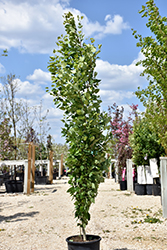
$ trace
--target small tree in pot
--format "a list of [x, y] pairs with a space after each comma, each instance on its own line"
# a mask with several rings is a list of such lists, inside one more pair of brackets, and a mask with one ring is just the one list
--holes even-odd
[[98, 88], [100, 80], [96, 79], [97, 72], [94, 72], [97, 56], [100, 51], [100, 45], [97, 51], [94, 45], [94, 39], [90, 39], [91, 43], [89, 44], [84, 43], [84, 36], [82, 33], [82, 28], [81, 21], [83, 17], [77, 16], [78, 27], [76, 25], [74, 17], [70, 12], [64, 15], [64, 23], [66, 34], [65, 36], [58, 37], [57, 45], [59, 49], [54, 51], [54, 56], [51, 56], [48, 68], [51, 73], [52, 81], [53, 85], [50, 94], [54, 96], [54, 102], [57, 107], [64, 111], [64, 116], [63, 121], [65, 126], [62, 130], [62, 134], [66, 137], [66, 141], [69, 145], [69, 151], [66, 164], [68, 166], [71, 173], [69, 183], [71, 186], [68, 191], [74, 199], [75, 211], [75, 216], [78, 221], [77, 225], [81, 228], [83, 236], [83, 240], [86, 241], [86, 234], [85, 229], [90, 219], [89, 208], [94, 201], [98, 191], [98, 187], [103, 177], [102, 176], [103, 171], [108, 169], [109, 159], [106, 159], [106, 150], [110, 137], [110, 133], [102, 133], [106, 130], [109, 130], [109, 119], [108, 114], [100, 111], [100, 103], [99, 88]]

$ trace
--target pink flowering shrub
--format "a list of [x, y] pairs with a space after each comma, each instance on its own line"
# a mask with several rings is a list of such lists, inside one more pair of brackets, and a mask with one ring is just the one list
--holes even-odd
[[115, 102], [111, 107], [108, 108], [110, 117], [110, 124], [113, 137], [113, 142], [114, 146], [115, 156], [118, 160], [119, 174], [119, 178], [121, 177], [122, 171], [126, 166], [126, 159], [130, 159], [132, 156], [132, 148], [130, 147], [129, 136], [129, 135], [133, 133], [133, 122], [135, 117], [136, 119], [137, 115], [137, 109], [138, 105], [136, 105], [132, 104], [130, 107], [132, 111], [130, 112], [128, 117], [126, 119], [123, 117], [124, 111], [123, 105], [119, 108]]

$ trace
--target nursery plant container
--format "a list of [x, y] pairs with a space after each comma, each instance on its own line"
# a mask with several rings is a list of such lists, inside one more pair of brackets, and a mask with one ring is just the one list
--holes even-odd
[[121, 191], [126, 190], [127, 190], [127, 180], [123, 180], [125, 181], [120, 181], [120, 190], [123, 190]]
[[143, 184], [136, 183], [135, 186], [135, 194], [140, 195], [146, 195], [146, 186], [147, 185]]
[[161, 185], [159, 184], [153, 184], [152, 187], [152, 194], [155, 196], [161, 196]]
[[4, 182], [10, 180], [11, 180], [12, 176], [10, 175], [8, 174], [10, 173], [5, 173], [4, 175], [3, 173], [3, 178]]
[[4, 181], [3, 176], [4, 175], [0, 175], [0, 187], [2, 185]]
[[43, 185], [47, 184], [48, 176], [37, 176], [36, 179], [36, 184], [38, 185], [39, 184]]
[[9, 180], [5, 182], [6, 192], [9, 193], [23, 192], [23, 182], [21, 181], [13, 180]]
[[6, 192], [9, 193], [14, 193], [16, 189], [14, 186], [14, 181], [12, 180], [7, 180], [9, 181], [5, 181]]
[[136, 180], [134, 181], [133, 182], [133, 191], [135, 191], [135, 184], [137, 184]]
[[23, 181], [19, 180], [21, 181], [16, 181], [16, 192], [23, 192]]
[[86, 240], [86, 242], [82, 241], [77, 242], [75, 240], [79, 238], [83, 239], [81, 237], [83, 236], [76, 235], [75, 236], [71, 236], [66, 239], [68, 247], [68, 250], [100, 250], [100, 243], [101, 237], [96, 235], [86, 235], [87, 242]]
[[53, 179], [56, 180], [57, 173], [53, 173]]
[[152, 195], [152, 188], [153, 184], [146, 184], [146, 195]]
[[36, 170], [35, 173], [35, 181], [36, 183], [36, 178], [39, 176], [41, 176], [41, 172]]

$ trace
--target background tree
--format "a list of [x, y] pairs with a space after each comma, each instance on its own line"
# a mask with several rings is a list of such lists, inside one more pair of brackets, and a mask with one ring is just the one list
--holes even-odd
[[126, 159], [131, 159], [132, 155], [132, 149], [130, 146], [129, 137], [131, 133], [132, 135], [133, 129], [133, 124], [134, 118], [131, 116], [137, 117], [137, 109], [138, 105], [136, 105], [132, 104], [130, 107], [132, 110], [127, 118], [124, 117], [124, 110], [123, 105], [119, 108], [115, 102], [109, 109], [110, 122], [111, 130], [113, 137], [113, 145], [115, 153], [115, 157], [118, 161], [118, 174], [120, 179], [121, 177], [122, 171], [126, 166]]
[[11, 135], [11, 125], [9, 125], [9, 119], [5, 118], [0, 124], [0, 159], [3, 160], [7, 160], [11, 159], [11, 158], [13, 155], [13, 141]]
[[[167, 17], [161, 17], [159, 11], [158, 7], [155, 5], [154, 0], [150, 0], [146, 2], [146, 6], [142, 6], [142, 10], [138, 13], [142, 13], [142, 17], [148, 17], [148, 21], [146, 25], [150, 30], [153, 36], [148, 36], [143, 38], [141, 35], [137, 34], [137, 31], [133, 30], [133, 34], [136, 39], [138, 39], [137, 46], [141, 47], [141, 51], [144, 55], [144, 59], [138, 62], [137, 65], [141, 64], [144, 68], [142, 76], [146, 75], [148, 80], [149, 80], [149, 84], [146, 88], [141, 90], [139, 86], [138, 91], [135, 92], [137, 96], [147, 109], [147, 116], [153, 124], [152, 128], [154, 128], [154, 124], [158, 124], [159, 130], [158, 135], [159, 133], [160, 142], [166, 149], [167, 154], [167, 95], [167, 40]], [[156, 110], [158, 115], [152, 117], [152, 112]]]
[[[39, 147], [37, 154], [41, 155], [36, 157], [42, 159], [42, 155], [45, 159], [47, 156], [47, 152], [46, 148], [47, 138], [48, 131], [50, 130], [49, 124], [47, 121], [47, 115], [50, 110], [44, 111], [43, 110], [42, 100], [38, 106], [30, 107], [27, 102], [22, 99], [19, 100], [15, 97], [19, 89], [19, 84], [15, 76], [11, 74], [3, 78], [3, 86], [0, 97], [0, 121], [4, 121], [4, 118], [9, 118], [9, 122], [12, 126], [11, 131], [13, 135], [12, 140], [13, 138], [13, 149], [14, 153], [13, 155], [13, 159], [27, 158], [27, 143], [32, 140], [37, 143], [38, 142]], [[33, 133], [35, 132], [35, 139]]]
[[36, 148], [36, 155], [37, 159], [46, 159], [47, 157], [47, 148], [46, 146], [47, 142], [47, 138], [49, 130], [51, 129], [48, 121], [47, 120], [47, 116], [49, 112], [49, 110], [43, 111], [42, 99], [39, 106], [34, 107], [34, 116], [37, 123], [36, 130], [37, 131], [39, 131], [38, 136], [38, 148]]
[[86, 234], [85, 229], [90, 219], [89, 209], [97, 194], [99, 184], [101, 180], [103, 171], [104, 170], [108, 169], [107, 160], [105, 157], [108, 142], [110, 137], [104, 134], [109, 121], [108, 114], [100, 111], [100, 107], [99, 84], [100, 80], [96, 79], [97, 73], [93, 70], [95, 69], [97, 56], [100, 51], [100, 45], [98, 51], [94, 44], [94, 39], [90, 39], [90, 44], [86, 44], [84, 41], [84, 36], [82, 33], [82, 26], [81, 21], [82, 17], [77, 16], [77, 27], [73, 16], [70, 12], [64, 15], [64, 23], [66, 35], [58, 37], [58, 43], [57, 41], [58, 50], [54, 50], [54, 56], [50, 56], [49, 69], [51, 73], [52, 83], [52, 89], [50, 93], [54, 96], [54, 102], [57, 107], [64, 111], [64, 118], [63, 116], [64, 127], [62, 130], [62, 134], [66, 137], [66, 142], [69, 146], [69, 153], [66, 161], [66, 165], [71, 173], [69, 183], [71, 186], [68, 191], [75, 201], [75, 216], [78, 221], [77, 225], [81, 228], [85, 241], [86, 239]]
[[[0, 120], [1, 122], [1, 118], [3, 122], [4, 118], [4, 105], [2, 99], [2, 91], [0, 88], [0, 94], [1, 92], [0, 99]], [[8, 56], [8, 52], [7, 49], [5, 50], [3, 50], [3, 52], [0, 56]]]
[[11, 125], [12, 123], [13, 137], [14, 143], [13, 141], [14, 147], [13, 145], [14, 151], [14, 158], [16, 161], [17, 157], [17, 146], [18, 148], [17, 141], [17, 123], [20, 121], [23, 114], [23, 103], [20, 99], [20, 102], [17, 102], [16, 99], [16, 94], [18, 90], [18, 84], [15, 75], [9, 74], [5, 79], [4, 77], [3, 88], [3, 92], [2, 94], [4, 99], [1, 99], [3, 103], [4, 107], [4, 116], [8, 117], [10, 120]]
[[53, 145], [52, 141], [52, 137], [50, 134], [47, 136], [47, 140], [46, 147], [48, 155], [48, 158], [49, 160], [50, 152], [53, 151]]
[[134, 121], [133, 130], [133, 134], [130, 135], [130, 144], [132, 148], [133, 151], [132, 156], [132, 160], [137, 166], [142, 165], [149, 165], [149, 159], [156, 158], [157, 158], [159, 164], [159, 157], [165, 153], [164, 148], [160, 145], [158, 141], [159, 139], [158, 134], [154, 131], [152, 130], [152, 126], [149, 121], [146, 117], [139, 117]]
[[53, 151], [53, 155], [54, 159], [59, 160], [61, 159], [61, 154], [63, 154], [63, 161], [65, 161], [67, 157], [68, 153], [68, 149], [69, 149], [68, 145], [65, 143], [66, 144], [57, 143], [53, 143], [52, 147]]

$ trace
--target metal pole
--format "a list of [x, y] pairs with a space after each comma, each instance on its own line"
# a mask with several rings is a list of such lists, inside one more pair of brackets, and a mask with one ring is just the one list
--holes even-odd
[[49, 158], [50, 165], [49, 170], [49, 180], [52, 185], [53, 181], [53, 151], [50, 151]]
[[31, 188], [31, 192], [34, 192], [34, 188], [35, 176], [35, 146], [36, 145], [32, 144], [32, 157], [31, 155], [32, 159], [32, 177]]
[[32, 145], [30, 142], [29, 144], [28, 159], [28, 172], [27, 187], [27, 194], [30, 194], [30, 187], [31, 173], [31, 161], [32, 149]]
[[160, 173], [161, 177], [160, 175], [161, 181], [161, 198], [163, 210], [163, 217], [166, 218], [167, 218], [167, 157], [160, 157]]
[[131, 192], [135, 191], [133, 189], [133, 166], [132, 168], [133, 164], [131, 159], [127, 159], [126, 161], [127, 171], [127, 190]]

